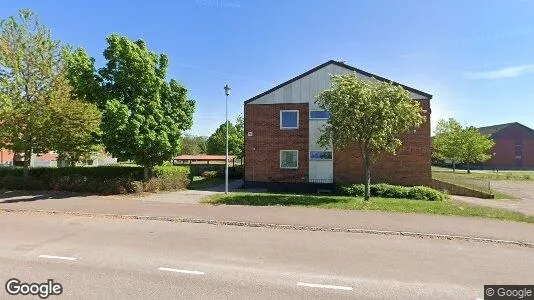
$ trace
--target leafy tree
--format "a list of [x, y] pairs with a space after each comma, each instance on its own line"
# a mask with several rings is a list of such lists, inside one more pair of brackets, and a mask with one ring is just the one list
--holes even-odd
[[196, 155], [204, 153], [208, 153], [206, 151], [206, 147], [207, 137], [201, 136], [185, 135], [182, 140], [182, 145], [181, 152], [179, 152], [183, 155]]
[[318, 105], [325, 110], [330, 112], [331, 116], [324, 128], [318, 142], [325, 147], [331, 144], [340, 149], [356, 145], [360, 146], [365, 173], [365, 187], [364, 200], [370, 200], [371, 163], [374, 157], [382, 153], [395, 154], [396, 150], [401, 144], [400, 136], [420, 127], [425, 120], [421, 106], [417, 101], [411, 99], [409, 93], [402, 88], [391, 83], [382, 82], [374, 79], [367, 81], [360, 79], [354, 74], [332, 76], [332, 86], [320, 94], [317, 101]]
[[94, 146], [89, 137], [100, 121], [100, 117], [94, 106], [71, 98], [69, 92], [71, 88], [66, 78], [64, 52], [58, 41], [52, 39], [51, 32], [40, 23], [36, 15], [28, 9], [22, 9], [18, 18], [10, 17], [0, 22], [0, 148], [8, 148], [17, 154], [24, 153], [24, 177], [28, 176], [32, 153], [41, 153], [55, 150], [64, 156], [68, 153], [70, 159], [78, 158]]
[[[243, 118], [239, 116], [235, 125], [228, 121], [228, 143], [229, 155], [235, 155], [240, 158], [243, 157], [244, 149], [243, 122]], [[226, 127], [224, 122], [217, 129], [207, 140], [207, 154], [213, 154], [224, 155], [226, 152]]]
[[459, 122], [452, 118], [446, 120], [442, 119], [438, 121], [434, 137], [432, 143], [433, 150], [432, 155], [436, 158], [442, 160], [451, 160], [453, 168], [454, 173], [456, 168], [456, 163], [462, 163], [462, 154], [460, 150], [463, 145], [463, 136], [462, 138], [463, 128]]
[[50, 116], [45, 123], [45, 127], [51, 129], [48, 132], [48, 148], [57, 152], [59, 162], [66, 162], [71, 165], [83, 159], [88, 159], [90, 155], [101, 150], [98, 140], [99, 127], [101, 122], [101, 114], [96, 105], [70, 97], [72, 88], [69, 84], [66, 76], [60, 76], [56, 86], [53, 99], [46, 108]]
[[96, 71], [94, 67], [94, 59], [90, 58], [82, 49], [77, 49], [71, 57], [69, 72], [75, 95], [98, 105], [102, 112], [102, 141], [107, 151], [120, 160], [133, 160], [144, 167], [145, 180], [150, 177], [153, 167], [173, 158], [180, 150], [181, 133], [192, 126], [192, 117], [196, 103], [188, 98], [186, 89], [172, 78], [168, 83], [166, 77], [169, 63], [167, 55], [152, 53], [143, 40], [132, 41], [125, 37], [113, 34], [107, 38], [108, 47], [104, 50], [104, 57], [107, 61], [106, 66]]
[[461, 157], [462, 161], [467, 164], [467, 170], [470, 174], [470, 167], [472, 163], [481, 162], [486, 161], [491, 158], [489, 151], [493, 148], [495, 144], [493, 140], [488, 136], [482, 135], [479, 130], [473, 127], [467, 127], [462, 132], [462, 138]]

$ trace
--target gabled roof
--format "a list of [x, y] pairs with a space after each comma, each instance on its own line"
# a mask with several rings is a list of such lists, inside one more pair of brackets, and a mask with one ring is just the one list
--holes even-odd
[[310, 70], [297, 76], [274, 87], [264, 92], [249, 99], [244, 102], [245, 106], [248, 103], [268, 94], [289, 84], [306, 76], [328, 65], [333, 64], [350, 70], [365, 76], [374, 78], [378, 80], [386, 82], [390, 82], [394, 84], [402, 87], [408, 91], [418, 94], [431, 100], [432, 95], [416, 89], [396, 82], [385, 78], [362, 70], [346, 64], [334, 60], [330, 60], [318, 66], [317, 66]]
[[478, 128], [479, 132], [484, 135], [488, 135], [492, 136], [500, 131], [513, 125], [518, 125], [525, 128], [530, 131], [534, 133], [534, 130], [524, 125], [517, 122], [510, 122], [512, 123], [508, 123], [495, 125], [483, 127]]

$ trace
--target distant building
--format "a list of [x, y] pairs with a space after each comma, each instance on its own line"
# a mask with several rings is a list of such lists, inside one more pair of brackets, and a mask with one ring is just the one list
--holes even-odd
[[534, 169], [534, 130], [517, 122], [509, 123], [484, 127], [478, 128], [481, 134], [488, 135], [494, 140], [495, 145], [491, 152], [492, 158], [481, 165], [485, 169], [493, 169], [494, 167], [498, 169]]

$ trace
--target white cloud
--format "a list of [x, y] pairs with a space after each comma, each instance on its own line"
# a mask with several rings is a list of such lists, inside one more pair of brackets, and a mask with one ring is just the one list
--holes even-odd
[[490, 71], [472, 72], [466, 72], [462, 75], [468, 79], [492, 79], [509, 78], [513, 78], [521, 76], [530, 73], [534, 72], [534, 63], [529, 65], [523, 65], [508, 67]]

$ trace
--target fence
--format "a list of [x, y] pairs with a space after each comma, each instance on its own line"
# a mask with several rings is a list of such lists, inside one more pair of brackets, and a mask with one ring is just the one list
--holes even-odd
[[459, 174], [446, 171], [442, 172], [438, 171], [434, 171], [432, 177], [437, 180], [473, 190], [488, 194], [493, 194], [491, 188], [491, 183], [489, 180], [469, 178], [469, 177], [462, 174]]

